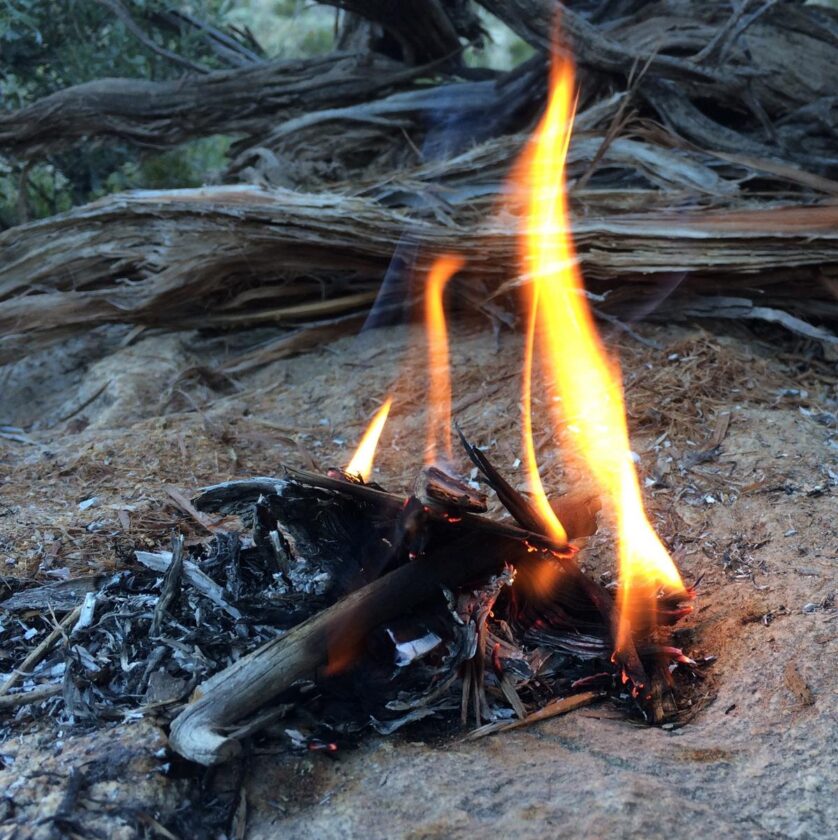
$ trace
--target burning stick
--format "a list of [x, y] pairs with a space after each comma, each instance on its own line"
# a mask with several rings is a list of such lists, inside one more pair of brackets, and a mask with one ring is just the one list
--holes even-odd
[[477, 729], [467, 735], [464, 740], [469, 741], [477, 740], [486, 736], [501, 732], [511, 731], [525, 727], [541, 721], [562, 715], [600, 700], [606, 696], [604, 692], [589, 691], [556, 700], [520, 720], [509, 722], [503, 722], [491, 723]]
[[[508, 558], [518, 555], [523, 562], [540, 562], [541, 553], [532, 549], [548, 550], [553, 558], [569, 558], [570, 552], [547, 537], [467, 513], [451, 518], [443, 508], [421, 507], [430, 523], [449, 532], [449, 542], [431, 553], [398, 568], [344, 597], [332, 606], [246, 656], [202, 684], [195, 692], [195, 700], [172, 723], [171, 742], [174, 749], [189, 759], [208, 765], [222, 762], [239, 753], [240, 745], [224, 731], [260, 708], [299, 679], [314, 676], [330, 662], [337, 645], [344, 654], [355, 649], [372, 629], [402, 614], [439, 591], [440, 587], [456, 588], [471, 580], [483, 581], [501, 572]], [[239, 510], [267, 494], [282, 493], [289, 482], [359, 500], [398, 523], [403, 543], [413, 540], [410, 523], [404, 523], [408, 507], [403, 499], [366, 485], [289, 469], [284, 478], [225, 483], [208, 489], [195, 503], [199, 509]], [[584, 576], [571, 564], [579, 578]]]
[[[225, 762], [239, 753], [241, 745], [224, 731], [271, 700], [299, 679], [312, 677], [328, 663], [330, 652], [339, 640], [343, 650], [355, 648], [372, 629], [431, 597], [441, 586], [456, 587], [472, 579], [485, 579], [501, 572], [512, 542], [523, 544], [535, 535], [478, 519], [482, 528], [463, 528], [463, 536], [432, 556], [404, 565], [350, 594], [332, 606], [236, 662], [197, 687], [194, 701], [173, 721], [170, 738], [171, 746], [186, 758], [207, 765]], [[315, 485], [333, 488], [345, 493], [386, 498], [389, 502], [393, 497], [370, 488], [323, 477], [311, 477]], [[481, 541], [481, 551], [470, 551], [476, 533], [494, 534], [496, 539]], [[217, 495], [221, 487], [209, 491]], [[466, 520], [474, 525], [474, 517]]]
[[[266, 644], [204, 682], [195, 692], [195, 699], [172, 723], [171, 742], [174, 749], [189, 759], [208, 765], [224, 761], [239, 753], [238, 733], [254, 728], [240, 723], [301, 679], [326, 679], [357, 659], [366, 637], [375, 629], [408, 613], [432, 598], [443, 588], [466, 592], [499, 575], [510, 561], [516, 566], [523, 586], [519, 597], [524, 596], [544, 564], [558, 564], [562, 577], [562, 603], [581, 603], [591, 616], [613, 616], [614, 608], [609, 593], [589, 580], [572, 561], [572, 551], [544, 536], [466, 513], [453, 516], [444, 509], [422, 504], [414, 498], [408, 501], [378, 489], [338, 478], [288, 470], [284, 478], [225, 483], [209, 489], [195, 502], [198, 509], [242, 510], [264, 496], [279, 500], [293, 488], [298, 493], [311, 493], [312, 503], [323, 508], [331, 497], [340, 509], [339, 499], [352, 500], [360, 506], [345, 515], [392, 523], [392, 559], [398, 567], [339, 599], [336, 603]], [[543, 602], [543, 615], [560, 616], [562, 608]], [[489, 672], [503, 672], [496, 651]], [[609, 635], [609, 622], [596, 624]], [[604, 640], [600, 649], [607, 657], [608, 641]], [[578, 635], [571, 622], [568, 632]]]

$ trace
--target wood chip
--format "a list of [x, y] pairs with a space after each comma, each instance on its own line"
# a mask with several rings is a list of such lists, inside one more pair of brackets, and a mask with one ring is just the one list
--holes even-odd
[[795, 662], [791, 661], [785, 666], [784, 673], [784, 679], [786, 686], [789, 690], [803, 706], [812, 706], [815, 702], [815, 698], [810, 688], [801, 675]]

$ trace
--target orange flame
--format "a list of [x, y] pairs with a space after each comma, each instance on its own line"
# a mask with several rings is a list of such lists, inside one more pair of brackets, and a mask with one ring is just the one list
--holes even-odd
[[522, 406], [522, 432], [526, 466], [532, 498], [537, 511], [551, 536], [559, 543], [567, 542], [567, 532], [549, 503], [539, 472], [536, 456], [532, 425], [532, 373], [538, 309], [538, 297], [537, 286], [533, 284], [525, 346]]
[[444, 255], [436, 259], [429, 273], [425, 293], [425, 321], [428, 358], [429, 395], [425, 464], [429, 466], [436, 464], [440, 449], [445, 460], [452, 461], [451, 415], [451, 387], [449, 367], [449, 348], [443, 298], [445, 288], [452, 276], [462, 269], [465, 263], [462, 258], [451, 255]]
[[655, 594], [660, 587], [683, 592], [683, 583], [672, 561], [645, 514], [640, 488], [631, 455], [619, 371], [606, 355], [584, 297], [584, 288], [571, 239], [565, 181], [565, 162], [570, 139], [575, 103], [573, 66], [567, 59], [555, 58], [548, 106], [525, 157], [522, 171], [527, 195], [527, 223], [523, 241], [525, 270], [531, 275], [530, 324], [524, 374], [524, 425], [528, 440], [526, 449], [528, 465], [539, 508], [552, 531], [558, 522], [541, 487], [532, 443], [531, 398], [532, 350], [537, 335], [548, 379], [554, 424], [567, 429], [578, 453], [590, 471], [604, 497], [609, 498], [616, 511], [621, 588], [619, 597], [620, 621], [616, 643], [617, 652], [623, 651], [633, 621], [644, 621], [653, 614]]
[[389, 396], [375, 413], [366, 430], [354, 454], [345, 471], [352, 475], [359, 475], [364, 481], [368, 480], [371, 475], [377, 446], [392, 404], [392, 396]]

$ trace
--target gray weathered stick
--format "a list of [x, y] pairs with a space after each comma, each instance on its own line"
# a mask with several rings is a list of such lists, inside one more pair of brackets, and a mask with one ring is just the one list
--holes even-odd
[[323, 665], [336, 670], [349, 663], [363, 639], [373, 628], [432, 596], [442, 586], [455, 586], [473, 578], [482, 578], [499, 572], [509, 551], [510, 541], [497, 539], [478, 552], [463, 551], [463, 540], [456, 541], [437, 553], [433, 559], [409, 563], [350, 594], [332, 606], [294, 628], [285, 635], [267, 643], [207, 680], [195, 690], [194, 700], [172, 723], [170, 741], [172, 748], [186, 758], [205, 765], [219, 764], [240, 754], [240, 743], [222, 731], [265, 705], [299, 679], [312, 678]]
[[[224, 610], [232, 617], [237, 620], [241, 618], [241, 612], [226, 601], [221, 587], [205, 574], [191, 561], [184, 559], [183, 564], [183, 574], [192, 586], [200, 593]], [[166, 573], [172, 561], [172, 553], [167, 551], [155, 552], [135, 551], [135, 556], [138, 562], [154, 571]]]
[[62, 693], [63, 689], [62, 683], [57, 683], [40, 686], [24, 692], [0, 696], [0, 709], [8, 709], [37, 702]]
[[29, 669], [36, 665], [60, 636], [78, 620], [82, 607], [75, 607], [52, 631], [25, 659], [0, 688], [0, 695], [5, 694], [15, 685], [22, 676], [28, 676]]

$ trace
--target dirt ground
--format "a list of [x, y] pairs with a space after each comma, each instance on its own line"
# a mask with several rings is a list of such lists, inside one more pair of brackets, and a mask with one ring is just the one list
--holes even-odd
[[[678, 837], [699, 832], [741, 838], [821, 838], [838, 834], [836, 797], [836, 559], [838, 555], [838, 369], [819, 349], [778, 332], [712, 331], [696, 327], [642, 327], [641, 339], [613, 332], [610, 344], [621, 357], [632, 435], [651, 516], [689, 583], [700, 578], [696, 612], [688, 622], [691, 653], [716, 656], [694, 719], [681, 728], [652, 729], [628, 722], [607, 706], [593, 707], [526, 730], [467, 744], [449, 730], [428, 741], [406, 733], [388, 738], [368, 736], [335, 759], [277, 749], [215, 776], [215, 785], [240, 788], [233, 834], [250, 837], [466, 838], [486, 831], [514, 837]], [[368, 418], [389, 391], [396, 397], [376, 464], [375, 479], [392, 491], [409, 491], [423, 455], [425, 397], [421, 337], [417, 331], [393, 328], [361, 335], [231, 380], [214, 372], [224, 348], [193, 334], [146, 336], [132, 342], [99, 332], [1, 371], [0, 423], [23, 428], [0, 437], [0, 599], [15, 579], [60, 580], [125, 567], [134, 548], [158, 548], [175, 527], [195, 527], [166, 494], [169, 486], [186, 493], [227, 478], [273, 474], [281, 465], [345, 465]], [[0, 837], [54, 836], [56, 827], [108, 836], [166, 836], [164, 826], [183, 837], [192, 796], [152, 720], [117, 721], [98, 733], [35, 719], [24, 709], [0, 716]], [[520, 335], [465, 321], [452, 328], [454, 414], [465, 432], [523, 489], [519, 439]], [[545, 424], [538, 443], [545, 485], [558, 493], [577, 481]], [[85, 818], [76, 825], [59, 814], [73, 766], [96, 760], [95, 778], [76, 797]], [[595, 575], [613, 570], [613, 548], [607, 518], [584, 550], [580, 562]]]

